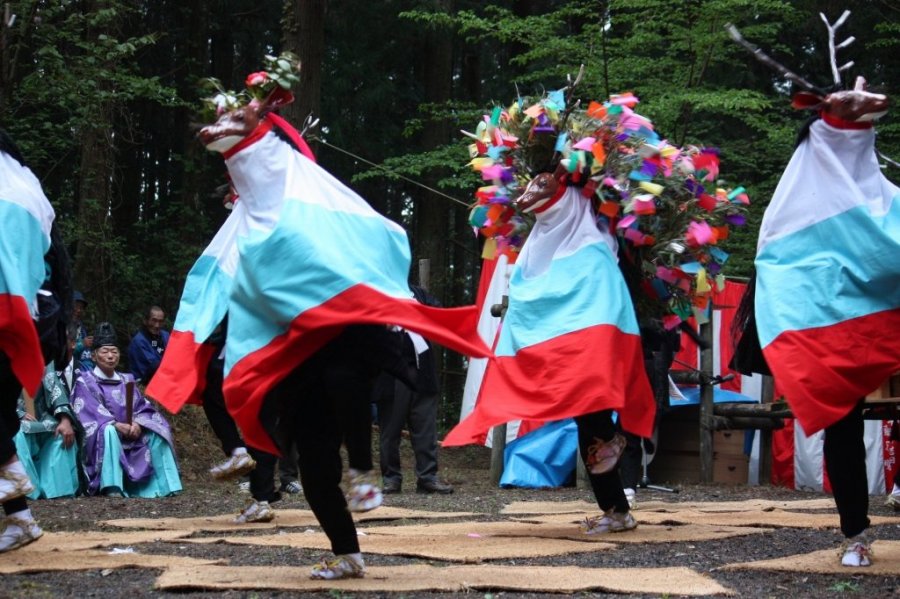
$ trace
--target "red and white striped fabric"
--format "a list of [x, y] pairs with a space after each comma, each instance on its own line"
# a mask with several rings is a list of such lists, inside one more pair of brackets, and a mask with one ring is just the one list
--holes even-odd
[[[499, 255], [496, 259], [483, 259], [476, 301], [476, 305], [479, 315], [477, 330], [485, 344], [494, 349], [499, 335], [501, 320], [490, 313], [492, 305], [501, 303], [508, 290], [510, 276], [514, 262], [509, 262], [505, 255]], [[466, 418], [474, 408], [487, 366], [489, 358], [470, 358], [468, 365], [461, 408], [460, 421]], [[522, 421], [516, 420], [507, 424], [507, 443], [543, 425], [542, 421]], [[484, 442], [485, 446], [491, 446], [492, 432], [488, 431]]]
[[[787, 420], [785, 428], [773, 432], [771, 483], [801, 490], [830, 492], [830, 486], [824, 471], [822, 443], [823, 432], [807, 437], [795, 420]], [[759, 400], [761, 396], [762, 377], [742, 375], [728, 368], [733, 352], [731, 326], [746, 285], [738, 282], [727, 281], [724, 289], [713, 297], [713, 375], [735, 374], [735, 378], [722, 384], [722, 388]], [[882, 494], [890, 490], [894, 472], [898, 467], [894, 444], [889, 438], [891, 421], [867, 421], [865, 426], [866, 460], [870, 494]], [[509, 268], [505, 256], [497, 260], [484, 260], [477, 302], [480, 315], [479, 332], [486, 344], [493, 345], [499, 332], [500, 320], [490, 315], [491, 305], [500, 303], [506, 291]], [[462, 419], [472, 410], [488, 359], [470, 359], [461, 412]], [[699, 349], [694, 341], [683, 334], [673, 370], [699, 367]], [[541, 426], [541, 422], [528, 421], [508, 423], [507, 442]], [[485, 442], [490, 445], [490, 433]]]
[[[714, 293], [712, 300], [714, 309], [712, 314], [713, 336], [713, 376], [733, 374], [734, 378], [721, 384], [721, 388], [738, 393], [759, 401], [761, 396], [761, 375], [743, 375], [727, 367], [734, 353], [731, 329], [737, 308], [746, 289], [746, 284], [733, 281], [726, 281], [724, 289]], [[686, 334], [682, 334], [681, 347], [671, 370], [699, 369], [700, 359], [700, 351], [696, 343]], [[692, 319], [689, 324], [696, 327], [696, 323]]]
[[[799, 424], [794, 420], [786, 420], [785, 428], [773, 432], [771, 484], [802, 490], [831, 492], [830, 485], [824, 471], [822, 431], [807, 438]], [[723, 388], [757, 399], [761, 396], [761, 377], [741, 375], [731, 370], [727, 366], [733, 354], [731, 327], [737, 307], [746, 288], [745, 284], [728, 281], [724, 290], [714, 297], [713, 332], [714, 375], [734, 373], [735, 378], [722, 384]], [[865, 427], [866, 461], [870, 494], [882, 494], [890, 490], [894, 472], [897, 467], [894, 443], [889, 438], [891, 421], [866, 421]], [[694, 341], [682, 335], [682, 348], [675, 360], [696, 369], [699, 363], [699, 351]], [[672, 369], [680, 369], [677, 362]], [[779, 395], [776, 382], [776, 396]]]
[[[772, 484], [803, 490], [831, 492], [831, 487], [825, 472], [823, 452], [824, 431], [820, 431], [810, 436], [805, 435], [798, 420], [787, 420], [785, 428], [773, 433], [772, 460]], [[892, 421], [869, 420], [865, 422], [866, 469], [870, 495], [879, 495], [890, 491], [897, 464], [894, 442], [889, 439]]]

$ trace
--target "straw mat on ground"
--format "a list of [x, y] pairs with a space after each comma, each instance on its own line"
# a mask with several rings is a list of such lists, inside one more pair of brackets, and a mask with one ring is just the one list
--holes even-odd
[[[166, 530], [209, 531], [271, 529], [278, 527], [299, 527], [318, 526], [318, 522], [311, 511], [295, 509], [289, 510], [281, 510], [275, 509], [275, 521], [267, 523], [249, 523], [239, 524], [232, 522], [236, 514], [229, 514], [188, 518], [118, 519], [102, 521], [100, 524], [123, 528], [138, 528], [154, 530]], [[447, 512], [416, 510], [387, 506], [383, 506], [375, 510], [354, 515], [355, 521], [370, 521], [404, 519], [469, 517], [476, 515], [471, 512]]]
[[[621, 534], [599, 535], [586, 535], [576, 524], [564, 524], [512, 522], [477, 522], [435, 523], [427, 525], [389, 526], [371, 527], [359, 530], [361, 550], [367, 553], [413, 556], [448, 561], [477, 562], [488, 559], [508, 559], [549, 556], [609, 549], [613, 547], [612, 543], [664, 543], [714, 540], [739, 536], [764, 533], [766, 529], [741, 527], [698, 525], [641, 525], [636, 530]], [[206, 543], [221, 542], [244, 545], [289, 546], [326, 550], [331, 546], [324, 534], [310, 531], [303, 533], [285, 533], [270, 535], [249, 535], [182, 539], [177, 542]]]
[[445, 535], [451, 536], [484, 535], [512, 537], [535, 537], [543, 539], [565, 539], [582, 542], [645, 543], [694, 541], [713, 540], [766, 532], [759, 528], [697, 524], [675, 525], [671, 526], [640, 523], [637, 529], [622, 534], [600, 535], [585, 535], [579, 522], [509, 522], [440, 522], [402, 526], [388, 526], [368, 527], [361, 530], [371, 536], [382, 535], [401, 536], [405, 539], [422, 536]]
[[[829, 528], [838, 526], [838, 514], [791, 512], [780, 510], [745, 512], [700, 512], [695, 510], [665, 511], [637, 510], [633, 514], [639, 524], [704, 524], [712, 526], [761, 527], [768, 528]], [[525, 522], [556, 523], [576, 523], [585, 516], [575, 513], [567, 514], [551, 514], [519, 517], [515, 519]], [[900, 517], [873, 516], [869, 517], [873, 525], [900, 523]]]
[[[534, 558], [613, 549], [615, 545], [604, 542], [586, 542], [555, 538], [541, 539], [531, 538], [524, 542], [522, 537], [506, 537], [486, 535], [422, 535], [416, 536], [367, 535], [359, 538], [362, 553], [416, 557], [453, 562], [477, 563], [484, 560], [497, 559]], [[298, 547], [328, 551], [332, 544], [322, 532], [261, 535], [232, 536], [221, 538], [212, 537], [178, 540], [179, 543], [209, 544], [222, 542], [240, 545], [283, 546]]]
[[[827, 498], [800, 500], [777, 500], [755, 499], [740, 501], [706, 502], [665, 502], [661, 501], [641, 502], [639, 498], [637, 511], [650, 510], [693, 510], [705, 512], [766, 511], [773, 509], [796, 510], [835, 509], [833, 499]], [[585, 501], [556, 502], [550, 501], [517, 501], [509, 504], [502, 509], [501, 513], [510, 515], [529, 514], [592, 513], [599, 511], [596, 503]]]
[[595, 568], [528, 566], [459, 566], [437, 567], [425, 565], [370, 567], [365, 578], [334, 581], [315, 581], [308, 578], [309, 568], [265, 567], [222, 567], [214, 566], [167, 569], [156, 581], [155, 588], [165, 590], [213, 589], [258, 589], [300, 591], [385, 592], [459, 591], [497, 589], [512, 591], [571, 593], [582, 591], [603, 591], [623, 593], [667, 594], [676, 589], [680, 595], [732, 594], [730, 590], [708, 577], [686, 568]]
[[[77, 532], [45, 532], [41, 538], [34, 542], [15, 551], [17, 552], [36, 553], [56, 552], [80, 550], [114, 546], [124, 548], [135, 544], [178, 539], [189, 535], [192, 531], [138, 531], [116, 532], [94, 531], [81, 531]], [[0, 554], [1, 559], [6, 554]]]
[[837, 547], [804, 554], [799, 554], [773, 559], [724, 565], [718, 569], [729, 570], [771, 570], [850, 575], [879, 575], [896, 576], [900, 575], [900, 541], [893, 541], [883, 540], [874, 542], [872, 546], [873, 554], [871, 566], [855, 568], [845, 567], [840, 564], [840, 557]]
[[194, 568], [216, 564], [223, 564], [223, 560], [205, 560], [187, 557], [133, 553], [110, 553], [96, 550], [70, 551], [57, 555], [50, 559], [47, 552], [30, 552], [18, 550], [0, 554], [0, 574], [16, 574], [32, 572], [43, 572], [57, 570], [97, 570], [133, 567], [161, 569], [178, 566], [186, 568]]

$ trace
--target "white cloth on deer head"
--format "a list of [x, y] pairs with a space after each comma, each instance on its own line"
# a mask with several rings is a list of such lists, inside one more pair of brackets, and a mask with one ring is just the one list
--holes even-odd
[[874, 150], [875, 134], [873, 129], [853, 130], [839, 129], [819, 120], [811, 124], [808, 137], [795, 151], [781, 178], [761, 224], [757, 250], [761, 251], [769, 242], [818, 223], [858, 206], [867, 206], [872, 216], [877, 218], [885, 215], [893, 199], [900, 191], [898, 187], [886, 179], [881, 170]]
[[573, 254], [586, 245], [601, 241], [608, 246], [614, 256], [617, 255], [617, 241], [609, 232], [599, 229], [588, 200], [581, 195], [580, 188], [568, 187], [560, 198], [547, 209], [536, 214], [536, 222], [516, 262], [516, 266], [525, 278], [531, 278], [545, 273], [553, 260]]

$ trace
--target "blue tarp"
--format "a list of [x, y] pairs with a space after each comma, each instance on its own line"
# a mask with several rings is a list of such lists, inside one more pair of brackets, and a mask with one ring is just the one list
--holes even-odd
[[500, 487], [524, 487], [528, 488], [559, 487], [567, 483], [575, 471], [577, 450], [577, 430], [574, 420], [567, 419], [547, 424], [508, 443], [504, 455], [504, 467], [500, 482]]
[[[530, 488], [559, 487], [565, 485], [573, 477], [576, 466], [577, 446], [577, 428], [572, 418], [550, 423], [508, 443], [504, 453], [504, 467], [500, 482], [500, 487], [519, 487]], [[700, 387], [679, 388], [686, 400], [670, 398], [670, 405], [674, 408], [699, 404]], [[756, 401], [748, 396], [715, 387], [714, 392], [714, 403], [745, 402], [753, 403]]]
[[[714, 403], [757, 403], [756, 400], [748, 396], [736, 392], [714, 387], [714, 394], [713, 399]], [[677, 407], [695, 405], [699, 405], [700, 401], [700, 387], [697, 386], [693, 387], [678, 387], [686, 401], [682, 401], [675, 398], [670, 398], [670, 407]]]

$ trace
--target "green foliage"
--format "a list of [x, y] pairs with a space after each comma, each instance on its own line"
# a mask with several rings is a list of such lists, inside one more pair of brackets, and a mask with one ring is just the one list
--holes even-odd
[[[651, 118], [660, 134], [674, 144], [719, 147], [723, 180], [744, 184], [751, 199], [749, 226], [735, 231], [721, 247], [730, 253], [728, 273], [747, 276], [752, 268], [758, 224], [807, 116], [789, 109], [790, 84], [729, 39], [722, 26], [732, 21], [745, 37], [791, 69], [821, 86], [830, 83], [825, 31], [817, 13], [824, 10], [833, 22], [842, 8], [824, 0], [604, 0], [453, 0], [454, 11], [442, 10], [445, 2], [414, 0], [369, 3], [329, 0], [321, 95], [321, 138], [332, 145], [318, 147], [319, 162], [386, 214], [406, 224], [418, 223], [420, 201], [453, 202], [409, 183], [426, 179], [431, 187], [467, 203], [483, 181], [468, 168], [469, 157], [457, 131], [471, 127], [490, 106], [506, 104], [514, 95], [537, 96], [561, 87], [584, 65], [584, 76], [575, 93], [583, 102], [630, 90], [641, 99], [636, 111]], [[207, 155], [191, 138], [198, 80], [213, 76], [232, 89], [241, 85], [265, 55], [279, 55], [281, 3], [244, 0], [178, 3], [119, 0], [90, 3], [12, 1], [8, 5], [18, 18], [14, 27], [5, 29], [0, 78], [0, 123], [17, 141], [53, 203], [78, 265], [89, 259], [106, 268], [103, 277], [77, 281], [89, 295], [105, 291], [91, 303], [92, 315], [130, 330], [147, 304], [159, 303], [173, 316], [188, 268], [226, 215], [215, 189], [225, 181], [221, 158]], [[887, 2], [858, 2], [842, 32], [858, 41], [841, 52], [842, 61], [856, 61], [848, 76], [865, 75], [873, 88], [896, 98], [900, 72], [900, 25], [895, 7]], [[447, 275], [453, 286], [474, 288], [472, 242], [464, 210], [454, 208], [450, 229], [418, 233], [449, 245]], [[453, 59], [445, 101], [427, 95], [428, 52], [435, 39], [450, 40]], [[84, 186], [87, 139], [103, 134], [110, 148], [101, 179], [110, 189]], [[878, 123], [877, 149], [900, 162], [900, 125], [894, 112]], [[887, 165], [886, 176], [900, 180], [900, 168]], [[92, 209], [99, 218], [89, 223], [83, 218]], [[371, 168], [356, 156], [380, 165]]]
[[[41, 3], [34, 20], [26, 23], [10, 39], [12, 47], [20, 47], [31, 58], [16, 65], [15, 90], [0, 107], [0, 119], [20, 145], [32, 169], [38, 174], [53, 205], [76, 262], [91, 261], [79, 271], [92, 274], [75, 281], [91, 298], [91, 319], [112, 320], [124, 333], [133, 331], [148, 303], [162, 303], [173, 314], [175, 301], [170, 295], [180, 289], [186, 269], [179, 251], [188, 250], [194, 260], [199, 249], [179, 243], [165, 216], [160, 217], [156, 210], [136, 209], [137, 220], [130, 231], [115, 230], [120, 210], [137, 202], [138, 198], [114, 198], [110, 206], [97, 198], [108, 197], [97, 188], [83, 188], [79, 182], [92, 175], [80, 170], [85, 162], [83, 144], [88, 132], [98, 130], [111, 143], [110, 161], [102, 166], [110, 170], [100, 180], [123, 173], [119, 151], [134, 144], [143, 127], [154, 125], [136, 122], [134, 109], [138, 104], [159, 106], [166, 110], [177, 110], [185, 106], [173, 86], [163, 84], [159, 74], [143, 74], [140, 67], [143, 58], [161, 38], [160, 33], [135, 32], [130, 34], [124, 26], [139, 15], [133, 2], [105, 2], [104, 8], [91, 12], [74, 3]], [[133, 241], [139, 235], [151, 235], [159, 245], [154, 250]], [[13, 3], [12, 11], [27, 14], [29, 2]], [[90, 212], [100, 215], [100, 221], [83, 217]], [[119, 186], [115, 180], [109, 182], [113, 190]]]
[[846, 581], [839, 581], [835, 583], [828, 588], [829, 591], [835, 593], [855, 593], [859, 591], [859, 584], [853, 581], [848, 580]]

